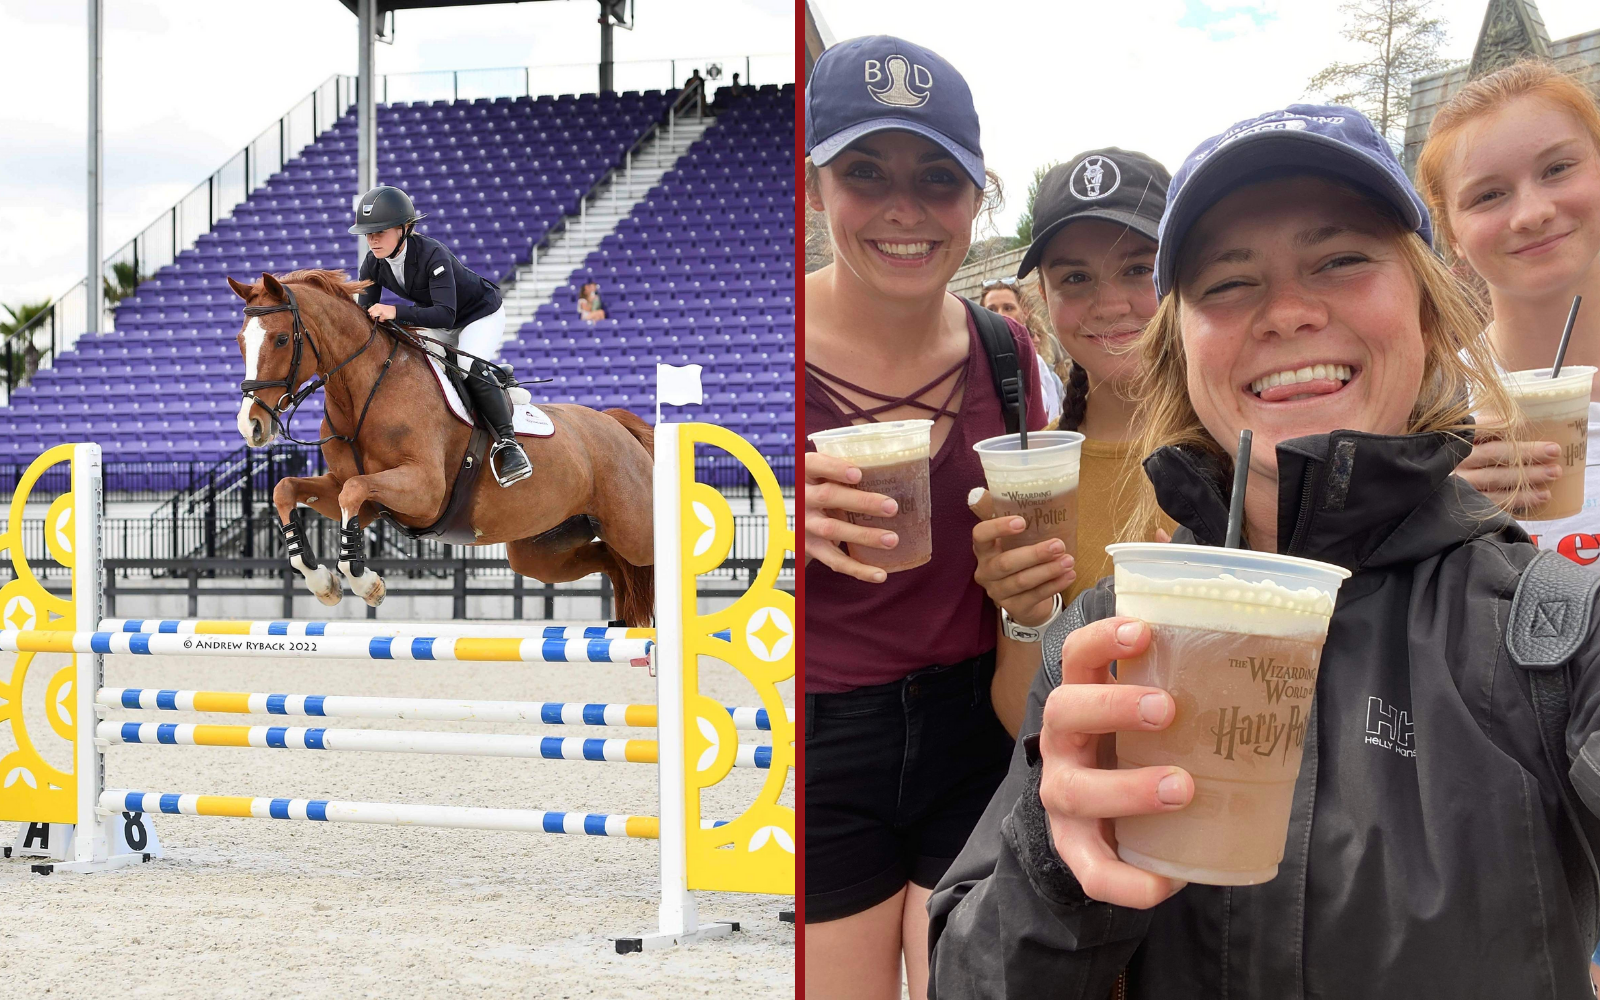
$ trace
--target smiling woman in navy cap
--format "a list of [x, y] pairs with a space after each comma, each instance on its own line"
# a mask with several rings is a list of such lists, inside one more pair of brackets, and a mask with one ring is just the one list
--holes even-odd
[[[931, 995], [942, 1000], [1041, 996], [1270, 1000], [1288, 997], [1592, 998], [1585, 961], [1599, 932], [1592, 844], [1600, 791], [1600, 644], [1593, 624], [1598, 577], [1535, 547], [1511, 518], [1452, 472], [1471, 447], [1473, 400], [1510, 413], [1470, 296], [1432, 251], [1430, 216], [1384, 138], [1352, 108], [1295, 105], [1241, 122], [1200, 144], [1175, 175], [1162, 223], [1154, 277], [1162, 300], [1141, 341], [1137, 447], [1148, 476], [1131, 534], [1164, 509], [1180, 523], [1174, 542], [1221, 545], [1228, 529], [1233, 446], [1243, 428], [1254, 431], [1243, 500], [1245, 547], [1332, 563], [1350, 572], [1333, 607], [1305, 727], [1283, 737], [1302, 746], [1282, 859], [1274, 872], [1212, 873], [1213, 884], [1185, 883], [1155, 859], [1119, 856], [1113, 819], [1192, 811], [1191, 817], [1244, 816], [1252, 803], [1175, 765], [1118, 768], [1109, 756], [1116, 735], [1183, 727], [1205, 741], [1194, 702], [1154, 687], [1114, 682], [1115, 662], [1143, 655], [1152, 640], [1147, 622], [1116, 614], [1114, 580], [1085, 591], [1047, 633], [1018, 748], [1004, 784], [931, 900]], [[1228, 645], [1216, 660], [1186, 660], [1181, 669], [1228, 670]], [[1224, 632], [1237, 605], [1219, 598], [1212, 622]]]
[[[892, 549], [895, 536], [850, 523], [841, 512], [886, 514], [890, 499], [854, 488], [861, 472], [844, 461], [810, 451], [805, 455], [806, 707], [806, 970], [808, 995], [833, 1000], [899, 997], [902, 960], [912, 998], [922, 998], [926, 979], [926, 901], [1005, 773], [1012, 741], [990, 703], [996, 668], [1032, 676], [1038, 644], [1001, 636], [996, 609], [976, 582], [967, 492], [985, 481], [972, 444], [1005, 432], [1002, 408], [975, 318], [946, 287], [968, 252], [988, 183], [971, 94], [959, 72], [935, 53], [899, 38], [876, 36], [841, 42], [819, 57], [806, 88], [807, 204], [825, 217], [834, 261], [805, 279], [806, 432], [810, 433], [872, 420], [932, 418], [931, 498], [932, 560], [892, 575], [849, 557], [841, 542]], [[1070, 561], [1054, 540], [1025, 550], [1036, 558], [1034, 593], [1020, 595], [1012, 612], [1022, 626], [1041, 626], [1052, 615], [1052, 598], [1072, 580]], [[1042, 428], [1044, 412], [1031, 338], [1017, 324], [1004, 320], [1028, 396], [1030, 427]]]

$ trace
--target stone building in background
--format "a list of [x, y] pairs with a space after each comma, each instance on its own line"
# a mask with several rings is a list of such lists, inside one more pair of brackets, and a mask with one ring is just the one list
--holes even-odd
[[[1578, 77], [1600, 98], [1600, 24], [1590, 31], [1552, 42], [1534, 0], [1489, 0], [1471, 62], [1411, 81], [1411, 103], [1407, 121], [1403, 162], [1408, 174], [1414, 174], [1417, 159], [1436, 111], [1469, 80], [1490, 73], [1527, 56], [1545, 58]], [[1596, 18], [1600, 21], [1600, 5], [1596, 5]]]

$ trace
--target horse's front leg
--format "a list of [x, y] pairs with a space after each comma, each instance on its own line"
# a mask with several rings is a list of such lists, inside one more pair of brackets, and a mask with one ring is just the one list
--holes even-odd
[[416, 464], [407, 464], [369, 475], [357, 476], [345, 481], [338, 498], [341, 545], [339, 566], [354, 592], [374, 608], [383, 601], [386, 591], [385, 584], [379, 575], [365, 565], [363, 523], [360, 518], [363, 506], [370, 502], [380, 504], [397, 514], [431, 518], [443, 507], [447, 486], [439, 472]]
[[338, 497], [342, 484], [331, 473], [313, 477], [286, 477], [276, 484], [273, 491], [273, 502], [279, 516], [291, 565], [304, 577], [310, 591], [322, 604], [331, 606], [339, 603], [342, 597], [338, 576], [331, 567], [320, 564], [305, 535], [302, 504], [335, 521], [339, 521]]

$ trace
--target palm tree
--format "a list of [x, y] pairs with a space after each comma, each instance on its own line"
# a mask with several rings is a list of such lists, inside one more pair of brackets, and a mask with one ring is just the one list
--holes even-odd
[[130, 262], [117, 262], [111, 266], [112, 277], [104, 279], [104, 295], [107, 306], [135, 293], [138, 284], [146, 277], [138, 274], [134, 264]]
[[7, 374], [7, 385], [28, 384], [31, 380], [30, 359], [33, 370], [37, 368], [38, 350], [33, 347], [34, 337], [25, 333], [19, 339], [18, 334], [33, 319], [51, 308], [53, 302], [46, 300], [41, 302], [24, 304], [18, 306], [0, 305], [11, 318], [7, 320], [0, 320], [0, 340], [9, 341], [22, 340], [21, 350], [8, 351], [10, 365]]

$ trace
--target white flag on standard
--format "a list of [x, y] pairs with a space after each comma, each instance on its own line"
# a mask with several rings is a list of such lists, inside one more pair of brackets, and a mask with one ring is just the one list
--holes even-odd
[[656, 423], [660, 423], [660, 413], [662, 404], [679, 405], [698, 405], [704, 402], [701, 379], [702, 367], [699, 363], [681, 366], [657, 363], [657, 390]]

